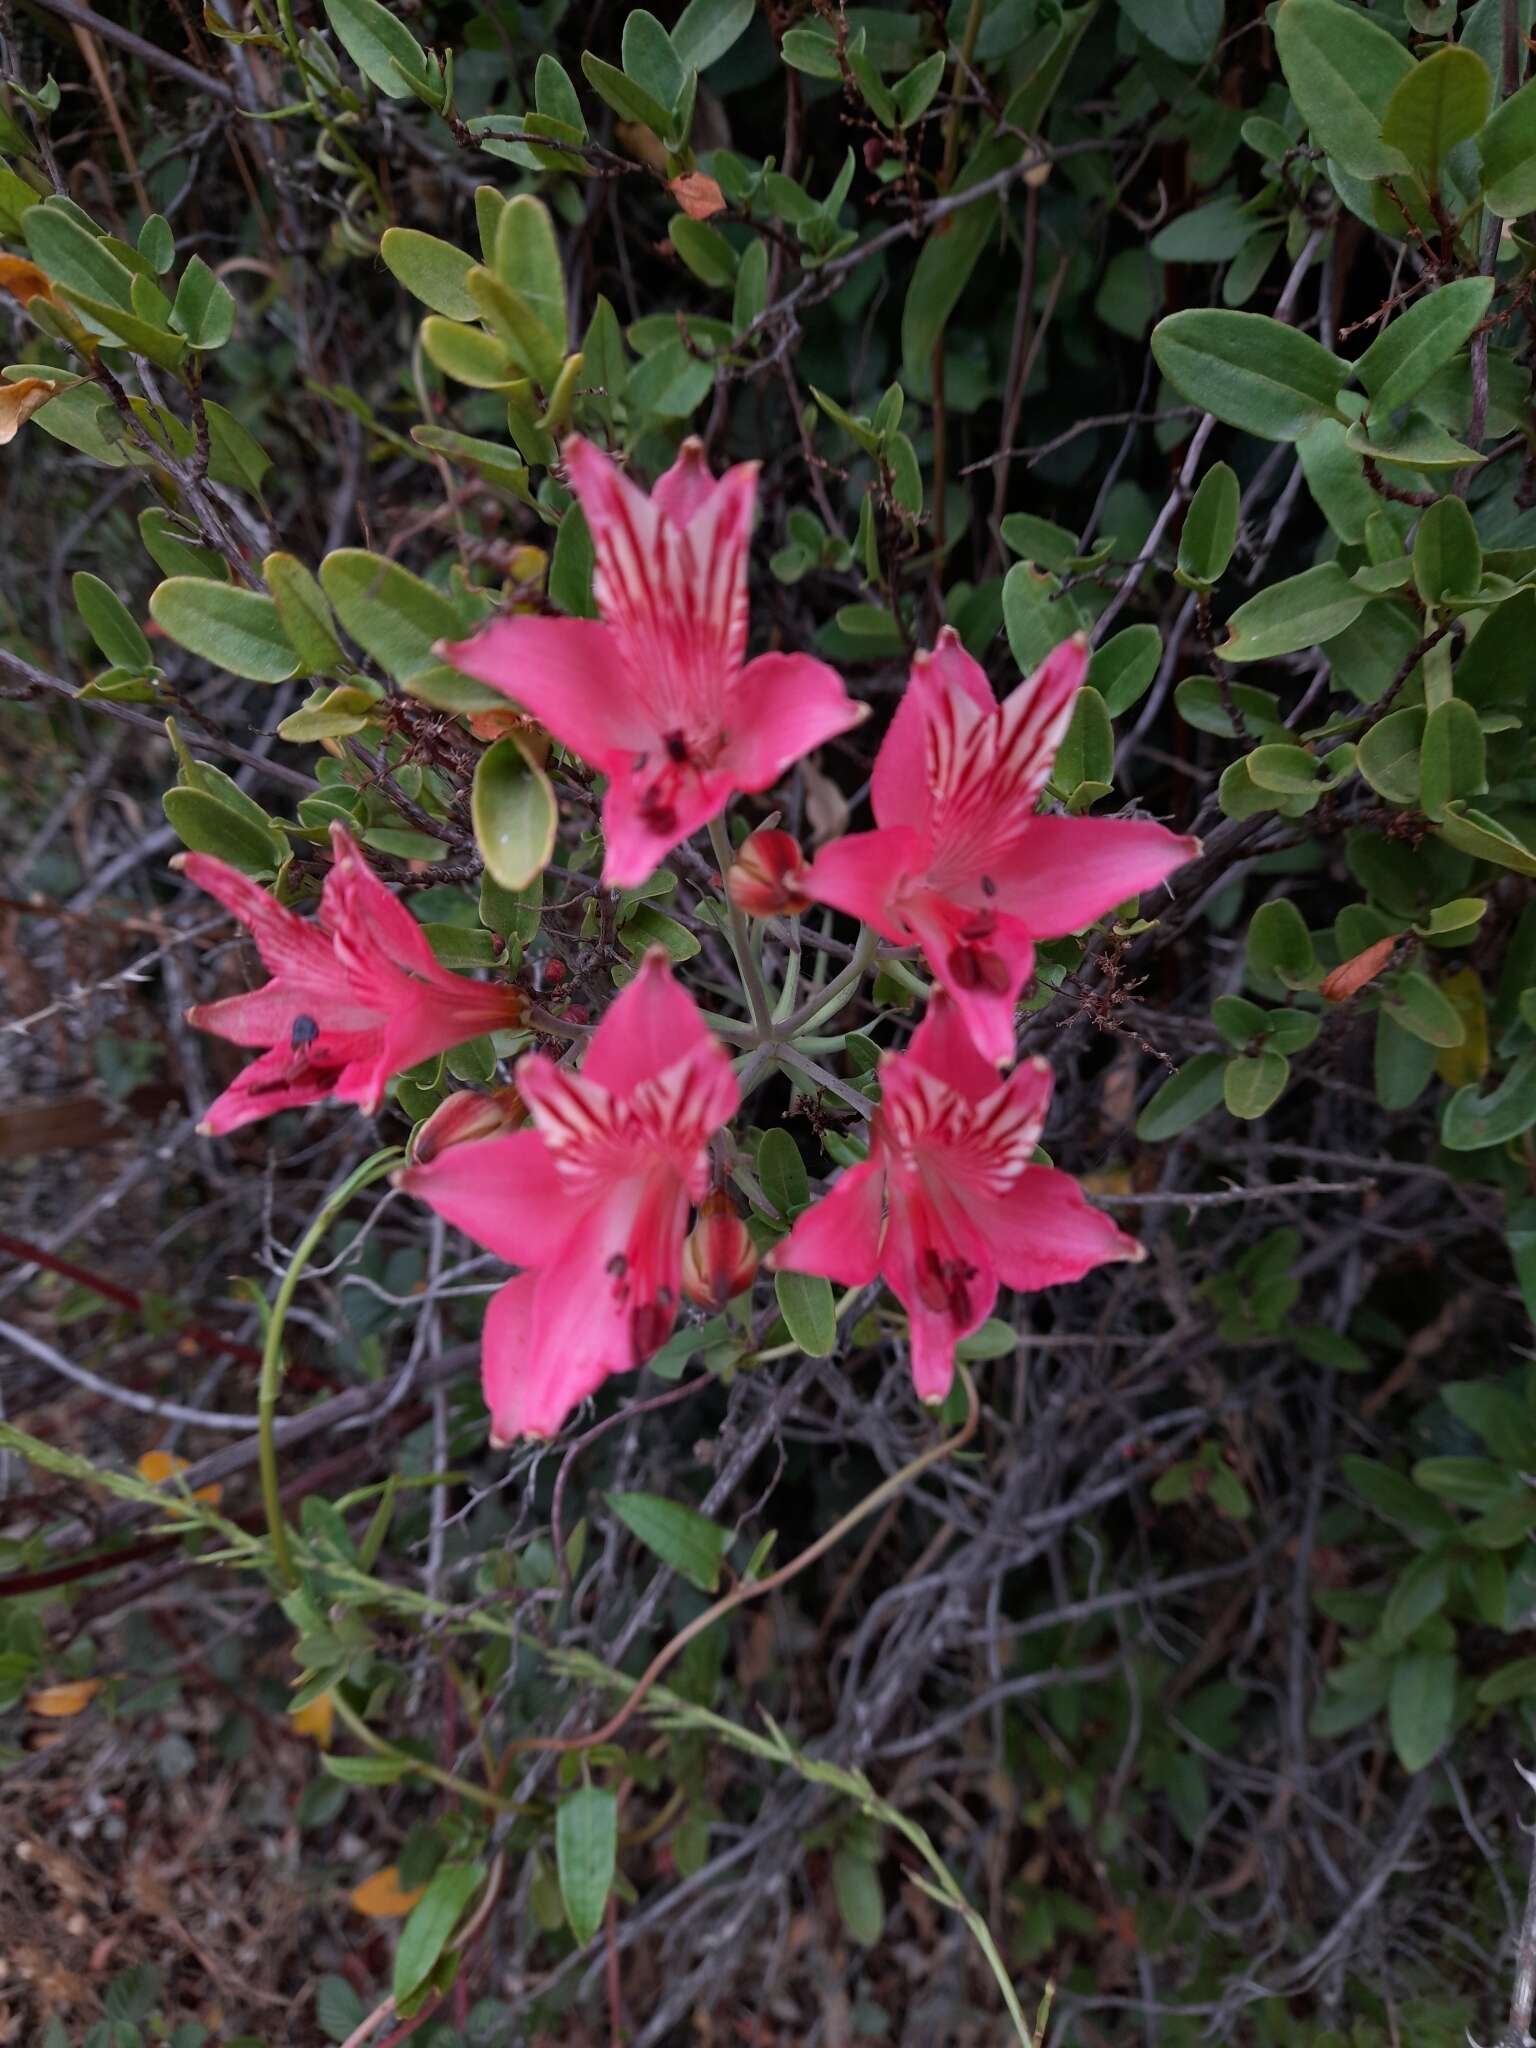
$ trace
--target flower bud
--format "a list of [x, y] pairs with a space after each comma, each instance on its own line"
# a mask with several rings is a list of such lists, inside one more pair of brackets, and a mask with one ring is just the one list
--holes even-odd
[[793, 836], [784, 831], [762, 829], [751, 833], [741, 846], [725, 878], [728, 896], [737, 909], [749, 915], [763, 918], [796, 913], [806, 908], [811, 900], [804, 892], [803, 885], [807, 870], [801, 851]]
[[756, 1249], [730, 1195], [721, 1189], [708, 1194], [699, 1207], [698, 1219], [683, 1248], [682, 1289], [692, 1302], [718, 1310], [751, 1285], [759, 1263]]
[[449, 1146], [504, 1134], [527, 1122], [528, 1113], [515, 1087], [507, 1086], [491, 1092], [461, 1091], [449, 1095], [415, 1132], [409, 1151], [413, 1165], [427, 1165]]

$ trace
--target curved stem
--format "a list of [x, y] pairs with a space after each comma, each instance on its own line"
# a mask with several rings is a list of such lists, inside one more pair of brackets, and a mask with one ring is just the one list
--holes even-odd
[[712, 849], [719, 868], [721, 889], [729, 914], [731, 947], [748, 1001], [758, 1041], [765, 1041], [774, 1035], [771, 1006], [760, 968], [753, 950], [746, 918], [730, 899], [725, 879], [734, 858], [723, 817], [716, 817], [709, 822], [708, 829]]
[[281, 1501], [275, 1432], [276, 1407], [283, 1376], [282, 1342], [287, 1315], [302, 1272], [339, 1213], [360, 1189], [384, 1176], [404, 1154], [397, 1146], [378, 1151], [360, 1165], [323, 1204], [299, 1244], [279, 1287], [266, 1324], [258, 1395], [259, 1473], [264, 1510], [277, 1573], [287, 1588], [297, 1583]]
[[767, 1579], [744, 1581], [693, 1619], [658, 1651], [617, 1713], [595, 1731], [577, 1736], [524, 1737], [510, 1742], [504, 1752], [495, 1780], [499, 1786], [513, 1757], [521, 1754], [583, 1751], [613, 1740], [641, 1705], [645, 1695], [692, 1640], [737, 1608], [781, 1589], [932, 1466], [954, 1455], [969, 1442], [979, 1423], [979, 1400], [974, 1381], [963, 1364], [956, 1364], [967, 1398], [967, 1416], [958, 1432], [926, 1450], [890, 1476], [818, 1538]]
[[824, 1022], [840, 1008], [874, 959], [878, 936], [872, 927], [866, 925], [861, 928], [853, 956], [825, 987], [819, 990], [778, 1027], [780, 1037], [793, 1038], [803, 1031]]
[[396, 1747], [375, 1733], [345, 1701], [336, 1689], [331, 1695], [336, 1715], [364, 1746], [374, 1753], [401, 1763], [402, 1767], [428, 1779], [461, 1798], [500, 1814], [522, 1812], [520, 1805]]

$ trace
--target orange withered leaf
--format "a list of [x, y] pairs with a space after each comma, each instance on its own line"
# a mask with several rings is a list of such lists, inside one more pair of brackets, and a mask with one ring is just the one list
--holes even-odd
[[369, 1918], [395, 1918], [407, 1915], [423, 1895], [425, 1887], [406, 1889], [401, 1886], [398, 1865], [389, 1865], [378, 1870], [358, 1885], [350, 1894], [351, 1903], [357, 1911]]
[[1387, 964], [1398, 942], [1396, 936], [1388, 936], [1339, 964], [1322, 981], [1319, 992], [1326, 1001], [1340, 1003], [1351, 997], [1376, 977]]
[[88, 1679], [56, 1684], [42, 1688], [28, 1695], [26, 1704], [29, 1711], [43, 1718], [56, 1719], [70, 1718], [82, 1712], [102, 1689], [104, 1681], [100, 1679]]
[[720, 185], [711, 177], [699, 172], [688, 172], [669, 180], [669, 189], [685, 213], [694, 220], [706, 220], [714, 214], [725, 210], [726, 202]]
[[45, 272], [29, 260], [0, 251], [0, 289], [9, 293], [23, 304], [38, 296], [52, 301], [51, 283]]
[[23, 424], [64, 386], [44, 378], [28, 377], [0, 384], [0, 446], [13, 440]]

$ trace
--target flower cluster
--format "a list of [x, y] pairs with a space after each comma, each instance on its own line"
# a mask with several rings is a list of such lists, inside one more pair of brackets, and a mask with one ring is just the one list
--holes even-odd
[[[1198, 849], [1156, 823], [1045, 815], [1037, 809], [1089, 659], [1082, 639], [1066, 642], [999, 704], [982, 670], [947, 627], [932, 653], [920, 653], [876, 760], [870, 794], [876, 828], [824, 844], [810, 861], [782, 830], [751, 834], [724, 880], [737, 911], [780, 917], [819, 901], [859, 919], [896, 948], [918, 947], [938, 986], [906, 1050], [884, 1057], [865, 1161], [849, 1168], [772, 1249], [769, 1265], [862, 1286], [880, 1275], [908, 1312], [916, 1390], [928, 1401], [948, 1392], [956, 1344], [987, 1317], [1000, 1286], [1033, 1290], [1142, 1253], [1062, 1172], [1034, 1162], [1051, 1089], [1044, 1063], [1016, 1059], [1015, 1010], [1039, 941], [1073, 932], [1165, 877]], [[670, 1336], [683, 1295], [719, 1308], [753, 1281], [757, 1252], [712, 1163], [712, 1143], [740, 1105], [731, 1060], [660, 953], [651, 953], [599, 1022], [579, 1071], [536, 1051], [518, 1062], [515, 1089], [449, 1098], [422, 1129], [398, 1182], [516, 1269], [487, 1313], [482, 1371], [495, 1442], [552, 1433], [609, 1375], [641, 1366]], [[751, 463], [714, 480], [693, 440], [647, 498], [593, 446], [573, 436], [562, 455], [593, 539], [598, 621], [512, 615], [442, 652], [461, 670], [500, 691], [603, 777], [604, 882], [632, 888], [739, 793], [768, 790], [796, 760], [865, 717], [832, 668], [803, 654], [746, 656], [747, 560], [756, 484]], [[273, 978], [264, 988], [190, 1013], [194, 1023], [264, 1052], [214, 1104], [203, 1128], [216, 1132], [329, 1096], [375, 1110], [390, 1076], [474, 1036], [527, 1022], [526, 996], [439, 968], [422, 932], [337, 825], [319, 918], [307, 923], [219, 860], [190, 854], [183, 868], [249, 927]]]

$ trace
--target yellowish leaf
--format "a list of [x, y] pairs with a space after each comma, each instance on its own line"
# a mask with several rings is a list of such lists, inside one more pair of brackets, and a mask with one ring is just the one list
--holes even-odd
[[351, 1903], [357, 1911], [369, 1918], [397, 1918], [408, 1914], [423, 1895], [425, 1887], [401, 1888], [398, 1866], [390, 1865], [379, 1869], [357, 1886], [350, 1895]]
[[61, 384], [43, 378], [22, 378], [10, 383], [0, 383], [0, 446], [13, 440], [23, 424], [44, 404], [62, 388]]
[[9, 293], [23, 304], [38, 296], [52, 302], [52, 288], [47, 275], [33, 263], [23, 258], [0, 251], [0, 289]]
[[[144, 1453], [137, 1462], [137, 1469], [141, 1477], [152, 1484], [162, 1484], [188, 1468], [188, 1460], [161, 1448], [156, 1448]], [[222, 1487], [216, 1482], [195, 1491], [194, 1498], [215, 1505], [222, 1498]]]
[[102, 1689], [104, 1681], [99, 1678], [60, 1683], [40, 1689], [27, 1696], [26, 1704], [30, 1712], [43, 1718], [56, 1719], [70, 1718], [82, 1712]]
[[1458, 970], [1439, 983], [1440, 991], [1451, 1003], [1464, 1025], [1464, 1036], [1461, 1045], [1440, 1049], [1435, 1063], [1438, 1076], [1453, 1088], [1473, 1085], [1483, 1080], [1489, 1065], [1489, 1034], [1483, 987], [1477, 971], [1469, 967]]
[[293, 1731], [297, 1734], [310, 1737], [322, 1748], [330, 1748], [335, 1716], [333, 1699], [329, 1693], [322, 1693], [302, 1707], [291, 1711], [290, 1718]]

